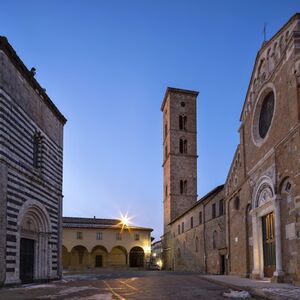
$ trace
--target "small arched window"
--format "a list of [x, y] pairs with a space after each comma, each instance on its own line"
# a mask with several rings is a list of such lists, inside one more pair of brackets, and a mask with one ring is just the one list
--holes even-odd
[[182, 154], [186, 154], [187, 152], [187, 140], [180, 139], [179, 142], [179, 152]]
[[183, 139], [180, 139], [179, 142], [179, 151], [182, 155], [184, 146], [183, 143]]
[[187, 117], [183, 115], [179, 115], [179, 129], [182, 130], [187, 130]]
[[187, 192], [187, 180], [180, 180], [180, 194], [186, 194]]
[[183, 153], [186, 154], [187, 152], [187, 140], [184, 140], [183, 143]]

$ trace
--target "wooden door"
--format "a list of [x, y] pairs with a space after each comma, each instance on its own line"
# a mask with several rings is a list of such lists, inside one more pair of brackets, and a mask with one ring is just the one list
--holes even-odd
[[267, 277], [272, 277], [274, 272], [276, 269], [276, 263], [275, 244], [275, 240], [274, 219], [274, 212], [262, 217], [262, 228], [263, 248], [264, 270], [264, 276]]
[[29, 239], [21, 238], [20, 249], [20, 278], [23, 284], [24, 283], [28, 283], [33, 281], [34, 273], [34, 240]]
[[102, 267], [102, 255], [96, 255], [95, 260], [95, 267]]

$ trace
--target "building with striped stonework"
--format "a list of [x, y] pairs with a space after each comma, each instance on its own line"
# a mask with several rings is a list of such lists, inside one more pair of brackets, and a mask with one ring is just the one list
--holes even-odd
[[62, 173], [63, 151], [63, 128], [66, 120], [34, 77], [35, 69], [28, 70], [5, 37], [0, 37], [0, 285], [53, 279], [61, 277], [61, 226], [62, 204]]

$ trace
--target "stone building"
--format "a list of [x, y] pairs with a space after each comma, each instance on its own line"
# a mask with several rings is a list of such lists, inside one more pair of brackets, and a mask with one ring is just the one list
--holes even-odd
[[62, 202], [62, 170], [63, 148], [63, 128], [66, 120], [34, 77], [35, 69], [29, 71], [14, 50], [5, 37], [0, 37], [0, 285], [53, 279], [61, 277], [61, 224]]
[[226, 182], [226, 205], [228, 221], [227, 236], [227, 242], [229, 253], [229, 273], [256, 278], [271, 277], [275, 281], [283, 281], [295, 282], [300, 280], [300, 159], [300, 123], [300, 15], [296, 14], [268, 41], [264, 42], [257, 55], [241, 115], [241, 125], [239, 129], [240, 139]]
[[161, 107], [163, 114], [163, 136], [164, 158], [163, 162], [164, 178], [164, 234], [162, 238], [163, 256], [163, 265], [164, 269], [183, 270], [190, 270], [214, 273], [225, 273], [225, 255], [226, 251], [225, 238], [225, 228], [224, 187], [220, 185], [197, 202], [197, 160], [196, 111], [196, 100], [198, 92], [172, 88], [168, 88]]
[[[240, 138], [224, 187], [196, 202], [197, 155], [196, 150], [196, 102], [197, 92], [168, 88], [161, 109], [163, 113], [164, 169], [164, 234], [162, 238], [164, 265], [166, 269], [184, 269], [201, 271], [209, 273], [226, 273], [255, 278], [270, 278], [275, 281], [300, 282], [300, 119], [300, 14], [296, 14], [268, 41], [264, 42], [257, 55], [241, 115]], [[218, 209], [223, 212], [216, 218], [206, 219], [215, 215], [218, 202], [226, 206]]]
[[105, 267], [137, 267], [144, 268], [150, 262], [151, 246], [151, 235], [152, 229], [128, 225], [123, 224], [121, 220], [115, 219], [81, 218], [67, 217], [63, 217], [63, 247], [62, 245], [63, 268], [70, 270], [81, 270]]
[[162, 255], [163, 251], [162, 246], [162, 241], [160, 240], [153, 243], [152, 242], [151, 249], [151, 257], [150, 264], [153, 266], [158, 265], [161, 269], [162, 265]]

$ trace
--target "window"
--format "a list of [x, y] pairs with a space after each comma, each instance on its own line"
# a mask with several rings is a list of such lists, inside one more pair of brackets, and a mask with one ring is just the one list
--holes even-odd
[[185, 107], [185, 102], [181, 102], [181, 107]]
[[168, 186], [166, 184], [165, 189], [165, 197], [167, 197], [168, 193]]
[[184, 233], [184, 222], [182, 222], [181, 227], [181, 232]]
[[168, 152], [168, 148], [166, 144], [165, 149], [165, 159], [167, 159]]
[[179, 118], [179, 129], [182, 130], [187, 130], [187, 117], [183, 115], [180, 115]]
[[178, 224], [178, 234], [180, 234], [180, 224]]
[[183, 153], [186, 154], [187, 154], [187, 140], [184, 140], [183, 143]]
[[183, 141], [181, 138], [179, 141], [179, 152], [182, 153], [183, 153]]
[[179, 144], [179, 152], [182, 153], [186, 154], [187, 152], [187, 140], [180, 139]]
[[182, 130], [183, 130], [183, 116], [180, 115], [179, 118], [179, 129]]
[[267, 94], [262, 103], [259, 119], [259, 134], [261, 138], [265, 138], [270, 127], [273, 116], [274, 110], [274, 95], [273, 91], [272, 91]]
[[202, 211], [200, 211], [199, 214], [199, 224], [202, 224]]
[[224, 214], [224, 201], [222, 198], [219, 202], [219, 214], [220, 216]]
[[199, 250], [199, 241], [198, 237], [196, 237], [195, 242], [195, 252], [197, 253]]
[[193, 218], [192, 216], [190, 220], [191, 226], [192, 229], [193, 227]]
[[214, 204], [216, 203], [212, 204], [212, 218], [215, 218], [216, 216], [216, 204]]
[[81, 232], [77, 232], [77, 238], [78, 240], [82, 240], [83, 238], [83, 233]]
[[285, 188], [285, 192], [289, 193], [291, 191], [291, 187], [292, 187], [290, 182], [288, 181], [286, 184]]
[[187, 192], [187, 180], [180, 180], [180, 194], [186, 194]]
[[140, 235], [139, 234], [135, 234], [134, 239], [136, 240], [134, 241], [139, 241], [140, 239]]
[[117, 232], [116, 235], [116, 240], [122, 240], [122, 236], [120, 232]]
[[103, 238], [103, 233], [102, 232], [98, 232], [96, 235], [96, 239], [98, 240], [102, 240]]

